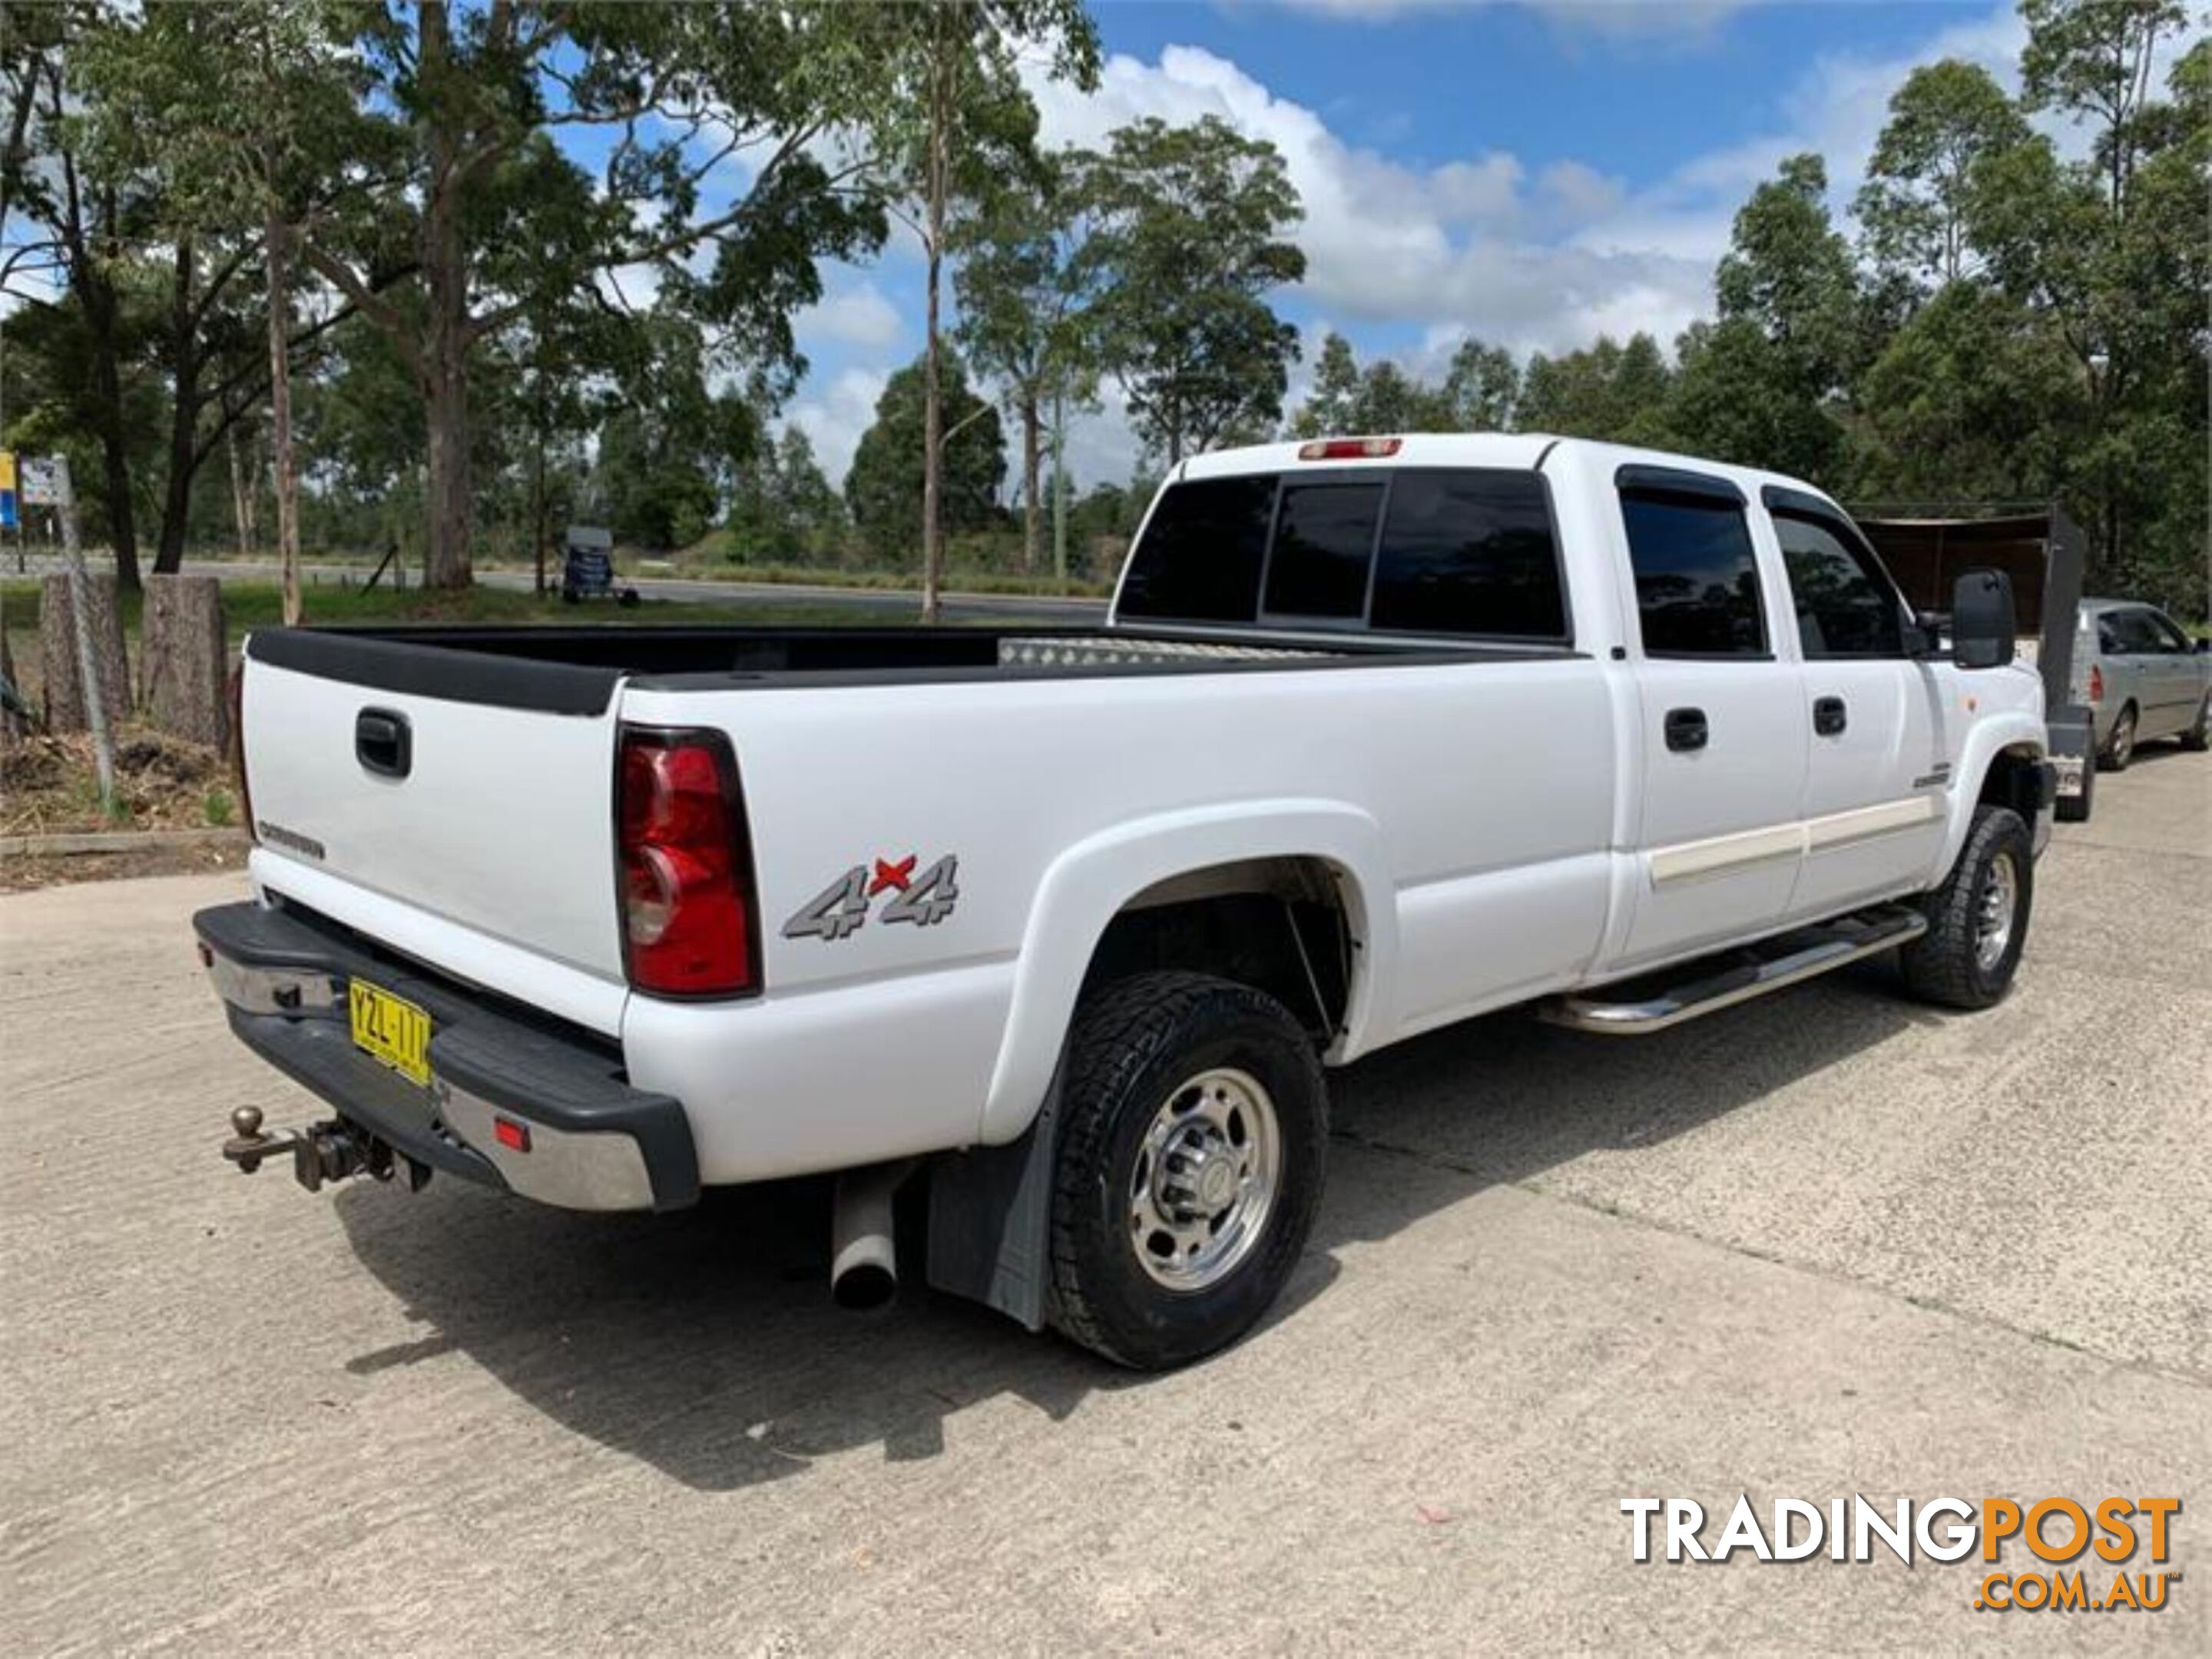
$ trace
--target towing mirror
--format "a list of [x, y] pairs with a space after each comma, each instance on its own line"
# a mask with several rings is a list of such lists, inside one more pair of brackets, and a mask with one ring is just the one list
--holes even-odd
[[1977, 569], [1960, 574], [1954, 586], [1951, 623], [1954, 661], [1962, 668], [1977, 670], [2004, 666], [2013, 661], [2016, 648], [2016, 627], [2011, 581], [2003, 572], [1993, 569]]

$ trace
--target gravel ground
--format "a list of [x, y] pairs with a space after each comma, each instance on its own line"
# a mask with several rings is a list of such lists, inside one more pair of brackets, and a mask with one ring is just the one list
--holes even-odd
[[[855, 1319], [827, 1305], [818, 1187], [740, 1193], [662, 1220], [570, 1217], [442, 1182], [419, 1196], [363, 1185], [311, 1199], [277, 1172], [244, 1181], [216, 1158], [228, 1109], [249, 1100], [296, 1122], [305, 1099], [229, 1040], [186, 940], [189, 912], [244, 890], [236, 874], [112, 883], [0, 897], [0, 1646], [12, 1653], [194, 1650], [284, 1653], [1341, 1650], [2212, 1649], [2212, 763], [2157, 750], [2100, 788], [2094, 823], [2065, 828], [2041, 868], [2033, 933], [2015, 995], [1987, 1015], [1945, 1017], [1901, 1000], [1887, 967], [1865, 968], [1639, 1042], [1587, 1038], [1499, 1017], [1393, 1049], [1341, 1077], [1331, 1198], [1286, 1304], [1250, 1341], [1177, 1376], [1137, 1379], [966, 1306], [913, 1292], [885, 1316]], [[1620, 1498], [1686, 1495], [1723, 1512], [1738, 1492], [1804, 1498], [2178, 1495], [2168, 1607], [2157, 1613], [1977, 1613], [1974, 1564], [1632, 1565]]]

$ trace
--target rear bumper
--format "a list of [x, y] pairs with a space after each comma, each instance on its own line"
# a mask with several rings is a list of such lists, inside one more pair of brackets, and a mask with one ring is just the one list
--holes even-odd
[[[521, 1018], [483, 994], [421, 969], [322, 920], [245, 902], [203, 910], [193, 918], [203, 954], [234, 1033], [255, 1052], [335, 1108], [341, 1117], [422, 1164], [561, 1207], [586, 1210], [669, 1210], [695, 1203], [700, 1185], [695, 1144], [682, 1105], [672, 1097], [630, 1088], [613, 1047]], [[352, 1044], [347, 990], [356, 975], [420, 1006], [431, 1016], [430, 1085], [420, 1087]], [[494, 1127], [502, 1119], [520, 1147], [503, 1144]]]

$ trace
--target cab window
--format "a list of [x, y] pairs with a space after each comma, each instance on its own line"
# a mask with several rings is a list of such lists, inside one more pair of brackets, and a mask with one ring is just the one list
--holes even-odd
[[1776, 510], [1771, 516], [1792, 593], [1802, 650], [1806, 659], [1905, 656], [1902, 604], [1875, 555], [1835, 520], [1808, 512]]
[[1134, 551], [1121, 595], [1120, 610], [1126, 616], [1196, 623], [1251, 623], [1255, 620], [1261, 574], [1273, 513], [1277, 478], [1272, 474], [1176, 483], [1162, 495]]

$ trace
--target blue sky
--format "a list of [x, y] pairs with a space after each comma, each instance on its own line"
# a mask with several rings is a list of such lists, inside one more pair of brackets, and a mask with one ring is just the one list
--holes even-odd
[[[1980, 62], [2012, 86], [2024, 32], [2009, 0], [1100, 0], [1095, 8], [1109, 61], [1097, 93], [1035, 83], [1048, 142], [1097, 143], [1111, 127], [1146, 113], [1181, 121], [1212, 112], [1281, 148], [1305, 202], [1308, 278], [1275, 300], [1308, 336], [1308, 364], [1323, 329], [1346, 332], [1364, 358], [1389, 354], [1418, 372], [1435, 370], [1470, 332], [1526, 354], [1645, 328], [1666, 343], [1710, 305], [1711, 275], [1736, 206], [1784, 156], [1807, 149], [1826, 155], [1837, 210], [1846, 210], [1891, 94], [1914, 65], [1949, 55]], [[799, 319], [812, 372], [788, 412], [811, 434], [832, 478], [839, 477], [886, 375], [921, 349], [921, 268], [910, 244], [896, 241], [868, 269], [831, 268], [826, 301]], [[1137, 458], [1110, 388], [1106, 407], [1080, 423], [1071, 448], [1080, 483], [1126, 477]]]

